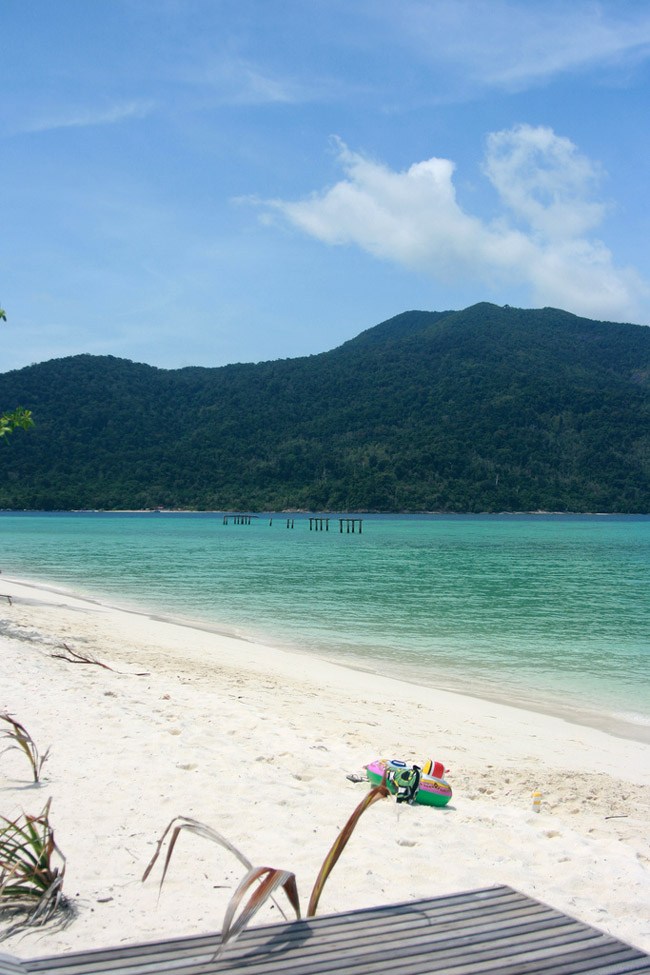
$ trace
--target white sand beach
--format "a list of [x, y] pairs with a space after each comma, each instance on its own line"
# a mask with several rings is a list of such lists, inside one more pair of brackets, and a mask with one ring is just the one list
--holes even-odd
[[[52, 923], [3, 938], [0, 951], [25, 957], [219, 930], [227, 902], [244, 870], [226, 851], [193, 835], [181, 835], [159, 897], [160, 864], [145, 883], [140, 880], [161, 833], [175, 815], [191, 816], [221, 831], [256, 864], [294, 870], [304, 910], [324, 855], [368, 786], [345, 778], [379, 756], [422, 762], [430, 757], [444, 762], [455, 795], [446, 809], [401, 805], [385, 798], [366, 812], [326, 886], [318, 909], [321, 914], [506, 883], [650, 953], [650, 746], [545, 715], [384, 678], [297, 653], [257, 645], [179, 623], [165, 622], [1, 576], [2, 609], [0, 707], [26, 726], [41, 750], [51, 749], [40, 785], [33, 785], [26, 757], [16, 749], [0, 755], [0, 814], [39, 813], [49, 796], [56, 840], [67, 859], [64, 889], [77, 916], [62, 930]], [[114, 669], [60, 659], [64, 645]], [[279, 919], [277, 907], [266, 905], [258, 922]], [[541, 812], [532, 812], [531, 795], [541, 791]]]

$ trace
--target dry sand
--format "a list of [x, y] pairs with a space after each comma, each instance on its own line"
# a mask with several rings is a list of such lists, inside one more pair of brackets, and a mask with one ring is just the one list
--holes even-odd
[[[323, 857], [368, 786], [346, 779], [375, 757], [444, 761], [455, 795], [446, 809], [378, 802], [365, 814], [324, 890], [319, 914], [505, 883], [650, 952], [650, 745], [616, 737], [553, 717], [360, 672], [326, 661], [242, 641], [179, 623], [158, 620], [2, 577], [0, 591], [14, 600], [2, 600], [0, 707], [25, 725], [42, 751], [51, 748], [40, 785], [32, 784], [26, 756], [15, 750], [0, 754], [0, 814], [39, 813], [49, 796], [56, 840], [68, 859], [64, 890], [75, 909], [75, 919], [62, 930], [53, 924], [4, 937], [0, 951], [25, 957], [219, 930], [227, 900], [244, 872], [239, 863], [217, 846], [188, 833], [180, 837], [162, 893], [158, 898], [159, 866], [145, 884], [141, 877], [165, 825], [176, 815], [192, 816], [220, 830], [256, 864], [294, 870], [304, 909]], [[57, 656], [64, 644], [115, 669], [69, 662]], [[269, 905], [259, 915], [260, 922], [278, 918], [278, 909]], [[541, 812], [532, 812], [531, 793], [541, 791]]]

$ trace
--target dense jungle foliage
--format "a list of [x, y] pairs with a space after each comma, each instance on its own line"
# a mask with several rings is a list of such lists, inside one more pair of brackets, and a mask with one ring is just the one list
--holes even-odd
[[0, 507], [17, 509], [144, 508], [160, 506], [219, 510], [412, 511], [484, 512], [534, 510], [624, 512], [650, 512], [650, 328], [595, 322], [554, 309], [526, 310], [480, 304], [460, 312], [407, 312], [366, 331], [333, 351], [303, 358], [212, 368], [160, 369], [108, 356], [81, 355], [50, 361], [0, 375], [0, 404], [17, 404], [32, 411], [37, 425], [26, 434], [0, 442]]

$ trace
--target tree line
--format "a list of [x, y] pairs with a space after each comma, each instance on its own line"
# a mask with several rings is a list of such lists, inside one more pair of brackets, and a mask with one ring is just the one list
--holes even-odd
[[0, 507], [15, 509], [105, 509], [165, 507], [210, 510], [418, 511], [479, 512], [546, 510], [561, 511], [650, 512], [650, 330], [641, 326], [594, 322], [555, 309], [523, 310], [482, 303], [460, 312], [406, 312], [368, 330], [336, 349], [315, 356], [213, 368], [193, 367], [165, 370], [108, 356], [79, 355], [47, 362], [0, 375], [0, 403], [21, 403], [37, 419], [34, 429], [1, 450]]

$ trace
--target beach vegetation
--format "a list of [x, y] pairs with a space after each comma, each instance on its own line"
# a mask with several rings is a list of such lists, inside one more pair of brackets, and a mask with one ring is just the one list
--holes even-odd
[[0, 738], [9, 739], [12, 743], [5, 751], [15, 748], [22, 750], [29, 762], [35, 783], [39, 782], [42, 768], [49, 756], [49, 747], [44, 754], [40, 754], [37, 745], [25, 727], [6, 712], [1, 712], [0, 720], [4, 721], [6, 725], [0, 725]]
[[[157, 843], [155, 852], [142, 877], [143, 882], [147, 879], [159, 857], [165, 841], [169, 837], [160, 885], [161, 890], [165, 879], [176, 842], [181, 832], [185, 830], [217, 843], [235, 856], [246, 869], [246, 873], [234, 893], [227, 907], [223, 920], [219, 953], [241, 933], [269, 898], [273, 898], [277, 906], [274, 895], [280, 886], [284, 891], [297, 919], [301, 917], [300, 903], [295, 875], [291, 870], [269, 867], [255, 867], [241, 851], [215, 829], [188, 817], [178, 816], [170, 822]], [[338, 835], [323, 862], [311, 893], [306, 916], [315, 916], [319, 901], [326, 882], [354, 831], [363, 813], [375, 802], [390, 795], [385, 774], [382, 783], [371, 789], [357, 806]], [[240, 912], [241, 903], [252, 888], [252, 892]]]
[[[13, 432], [17, 428], [27, 429], [34, 424], [31, 411], [19, 407], [10, 413], [4, 413], [0, 415], [0, 439]], [[7, 319], [4, 309], [0, 308], [0, 321], [6, 321]]]
[[55, 843], [53, 830], [49, 817], [51, 799], [49, 799], [41, 813], [35, 816], [24, 813], [12, 820], [0, 815], [0, 909], [24, 909], [28, 914], [28, 923], [43, 923], [51, 918], [54, 913], [65, 906], [62, 891], [65, 868], [65, 858]]
[[26, 438], [15, 438], [0, 487], [0, 507], [14, 509], [142, 509], [159, 507], [205, 510], [246, 510], [499, 512], [503, 511], [650, 512], [650, 332], [646, 327], [587, 320], [556, 309], [525, 310], [482, 303], [460, 312], [406, 312], [370, 329], [332, 351], [308, 357], [207, 368], [162, 369], [109, 356], [80, 355], [50, 361], [0, 375], [0, 402], [19, 402], [39, 417], [38, 427]]
[[31, 411], [19, 407], [10, 413], [3, 413], [0, 417], [0, 438], [4, 437], [18, 428], [27, 429], [35, 424], [34, 423]]

